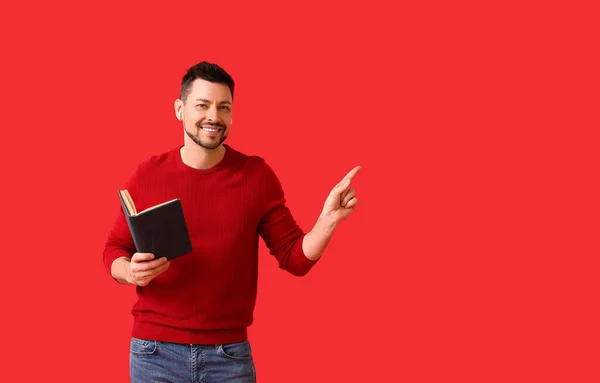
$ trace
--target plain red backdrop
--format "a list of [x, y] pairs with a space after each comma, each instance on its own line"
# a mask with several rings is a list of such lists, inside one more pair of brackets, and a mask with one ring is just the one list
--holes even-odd
[[128, 382], [128, 351], [133, 287], [116, 285], [103, 270], [103, 244], [119, 205], [116, 192], [137, 162], [183, 142], [172, 106], [185, 68], [201, 60], [215, 61], [231, 72], [237, 82], [233, 127], [228, 143], [247, 153], [262, 155], [278, 173], [297, 221], [309, 231], [330, 188], [356, 164], [364, 168], [354, 181], [360, 201], [357, 211], [340, 227], [320, 264], [303, 279], [282, 272], [261, 244], [259, 293], [254, 324], [250, 329], [259, 382], [599, 382], [599, 299], [598, 64], [598, 13], [592, 6], [578, 2], [385, 2], [376, 0], [365, 3], [329, 2], [174, 2], [159, 6], [146, 2], [51, 2], [3, 3], [0, 15], [2, 63], [2, 245], [2, 381]]

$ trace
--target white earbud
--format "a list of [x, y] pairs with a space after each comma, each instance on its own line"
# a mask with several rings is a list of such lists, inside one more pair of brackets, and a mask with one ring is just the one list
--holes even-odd
[[182, 115], [180, 111], [178, 114], [178, 118], [181, 122], [182, 118]]

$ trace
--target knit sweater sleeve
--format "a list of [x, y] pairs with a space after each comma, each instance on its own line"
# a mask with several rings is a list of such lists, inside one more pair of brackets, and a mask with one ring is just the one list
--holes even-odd
[[[135, 245], [128, 226], [122, 207], [121, 203], [115, 191], [115, 198], [118, 203], [118, 208], [116, 217], [108, 234], [103, 253], [103, 261], [107, 272], [111, 275], [111, 266], [114, 260], [121, 257], [126, 257], [131, 258], [136, 251]], [[140, 196], [139, 183], [140, 167], [138, 166], [129, 177], [125, 184], [124, 188], [128, 190], [134, 203], [138, 206], [140, 205]]]
[[262, 193], [261, 197], [264, 203], [262, 219], [259, 224], [259, 232], [270, 252], [277, 260], [281, 268], [296, 276], [302, 276], [308, 273], [317, 261], [311, 261], [305, 256], [302, 246], [304, 236], [306, 235], [296, 222], [287, 206], [283, 190], [280, 182], [273, 170], [268, 164], [264, 163], [264, 169], [261, 188]]

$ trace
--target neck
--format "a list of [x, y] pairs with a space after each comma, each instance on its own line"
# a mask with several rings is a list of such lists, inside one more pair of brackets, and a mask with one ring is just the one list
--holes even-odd
[[200, 170], [208, 169], [218, 164], [223, 158], [227, 149], [222, 145], [213, 150], [203, 148], [196, 144], [186, 142], [180, 150], [182, 160], [186, 165], [196, 169], [202, 169]]

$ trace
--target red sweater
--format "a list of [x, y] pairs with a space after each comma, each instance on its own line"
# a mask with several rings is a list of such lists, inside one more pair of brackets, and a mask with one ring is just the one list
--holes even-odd
[[[136, 169], [126, 184], [138, 211], [159, 203], [176, 198], [181, 200], [194, 252], [172, 260], [169, 268], [150, 282], [146, 287], [136, 287], [138, 299], [132, 310], [134, 321], [132, 336], [144, 339], [181, 343], [216, 344], [242, 341], [247, 338], [247, 327], [252, 324], [257, 290], [257, 275], [259, 236], [263, 238], [266, 245], [281, 267], [294, 275], [305, 275], [315, 263], [304, 256], [302, 248], [303, 233], [286, 207], [283, 190], [274, 172], [262, 158], [243, 154], [226, 145], [226, 153], [222, 161], [210, 169], [198, 170], [183, 164], [178, 147], [142, 162]], [[111, 264], [117, 257], [131, 257], [136, 250], [119, 202], [119, 213], [107, 239], [103, 257], [106, 270], [110, 274]]]

